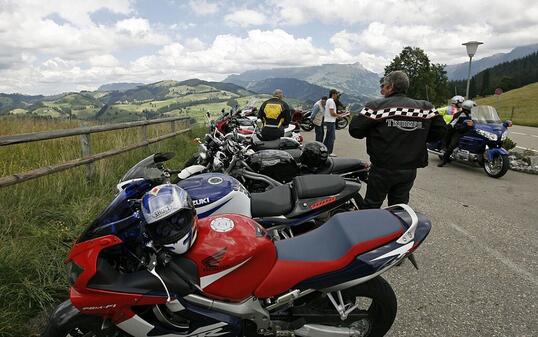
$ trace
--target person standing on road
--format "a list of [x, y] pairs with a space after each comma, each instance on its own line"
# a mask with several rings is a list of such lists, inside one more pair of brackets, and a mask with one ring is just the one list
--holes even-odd
[[276, 89], [273, 94], [272, 98], [262, 103], [257, 116], [263, 121], [264, 125], [261, 131], [261, 135], [264, 140], [274, 140], [278, 139], [284, 135], [284, 130], [289, 124], [291, 120], [291, 114], [290, 109], [287, 103], [283, 101], [284, 95], [282, 89]]
[[335, 123], [338, 116], [336, 102], [338, 95], [338, 91], [335, 89], [331, 89], [329, 93], [329, 98], [325, 104], [324, 119], [324, 126], [326, 127], [326, 131], [325, 138], [323, 142], [328, 150], [329, 156], [335, 156], [333, 153], [332, 154], [335, 140]]
[[313, 105], [312, 112], [310, 118], [315, 127], [315, 140], [319, 142], [323, 142], [324, 135], [323, 124], [324, 112], [327, 99], [327, 96], [324, 96]]
[[418, 168], [427, 166], [428, 158], [426, 143], [442, 139], [446, 131], [445, 122], [430, 102], [410, 98], [406, 96], [409, 85], [409, 77], [402, 71], [393, 71], [384, 77], [382, 92], [383, 98], [366, 103], [365, 107], [352, 120], [348, 131], [352, 137], [361, 139], [366, 137], [367, 151], [370, 157], [371, 165], [368, 179], [366, 196], [364, 202], [363, 208], [379, 208], [388, 195], [388, 205], [409, 202], [409, 194], [414, 182]]

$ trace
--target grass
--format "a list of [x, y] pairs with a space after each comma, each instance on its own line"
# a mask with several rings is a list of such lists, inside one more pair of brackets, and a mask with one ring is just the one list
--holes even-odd
[[[508, 91], [499, 96], [492, 96], [481, 98], [476, 100], [477, 104], [494, 106], [502, 119], [512, 119], [513, 123], [519, 125], [524, 125], [538, 127], [538, 82], [520, 88]], [[514, 108], [514, 112], [512, 116], [512, 108]]]
[[[169, 167], [179, 167], [196, 148], [190, 140], [194, 135], [183, 135], [95, 163], [95, 174], [91, 182], [85, 180], [85, 168], [81, 167], [0, 189], [0, 280], [0, 337], [32, 336], [39, 331], [39, 320], [34, 317], [46, 317], [43, 313], [68, 296], [67, 275], [63, 263], [70, 246], [83, 229], [112, 199], [115, 193], [115, 185], [126, 170], [146, 156], [159, 151], [174, 151], [178, 155], [170, 162]], [[7, 175], [79, 157], [80, 147], [78, 136], [61, 139], [0, 147], [0, 176]], [[76, 127], [81, 122], [10, 117], [0, 119], [0, 135]], [[128, 145], [139, 141], [139, 130], [135, 128], [116, 132], [108, 132], [92, 135], [93, 153]], [[169, 124], [151, 126], [149, 137], [169, 132]]]

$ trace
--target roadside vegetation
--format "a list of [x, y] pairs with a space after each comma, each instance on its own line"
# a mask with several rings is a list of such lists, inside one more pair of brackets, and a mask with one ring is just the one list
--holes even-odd
[[[180, 167], [196, 148], [191, 138], [201, 133], [201, 129], [114, 157], [95, 162], [95, 175], [91, 181], [86, 181], [84, 167], [81, 167], [0, 189], [0, 295], [0, 337], [25, 337], [35, 335], [51, 307], [68, 297], [67, 274], [63, 262], [71, 245], [83, 229], [112, 199], [115, 194], [115, 185], [128, 168], [146, 156], [156, 152], [176, 151], [176, 157], [170, 161], [170, 167]], [[61, 139], [0, 147], [0, 177], [80, 157], [81, 150], [78, 136]], [[0, 119], [0, 135], [73, 127], [79, 126], [80, 121], [73, 121], [13, 117]], [[92, 151], [95, 153], [140, 142], [139, 128], [92, 134]], [[169, 133], [171, 126], [165, 124], [148, 127], [149, 137]]]
[[492, 96], [476, 99], [477, 104], [484, 105], [489, 105], [494, 106], [502, 119], [511, 119], [514, 124], [538, 127], [538, 82], [505, 92], [499, 96]]

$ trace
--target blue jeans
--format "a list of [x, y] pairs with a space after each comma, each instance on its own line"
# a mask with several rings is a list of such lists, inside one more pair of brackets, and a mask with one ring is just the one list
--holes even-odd
[[323, 142], [324, 134], [324, 129], [323, 124], [319, 126], [315, 126], [315, 140], [319, 142]]
[[329, 155], [330, 154], [334, 151], [333, 150], [335, 139], [335, 122], [324, 122], [324, 124], [326, 128], [326, 133], [325, 138], [323, 142], [326, 146], [328, 150]]

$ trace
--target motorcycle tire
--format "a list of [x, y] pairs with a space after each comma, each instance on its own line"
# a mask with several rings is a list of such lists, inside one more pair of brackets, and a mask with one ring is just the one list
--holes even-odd
[[509, 168], [509, 160], [508, 156], [501, 156], [499, 155], [492, 159], [495, 161], [499, 159], [502, 160], [502, 163], [497, 163], [500, 164], [496, 169], [491, 168], [491, 163], [486, 160], [484, 160], [483, 164], [483, 168], [487, 175], [494, 178], [499, 178], [505, 175], [507, 172]]
[[315, 126], [308, 118], [307, 120], [301, 121], [300, 126], [301, 129], [308, 132], [309, 131], [313, 130]]
[[[355, 314], [359, 308], [350, 313], [346, 320], [341, 320], [334, 307], [328, 297], [323, 296], [308, 303], [307, 306], [313, 308], [315, 316], [321, 317], [326, 321], [330, 317], [334, 317], [334, 323], [316, 323], [314, 318], [310, 315], [310, 318], [305, 317], [307, 324], [329, 326], [343, 329], [358, 328], [363, 329], [361, 336], [370, 337], [382, 337], [389, 331], [395, 319], [397, 311], [397, 301], [395, 293], [389, 283], [380, 276], [377, 276], [369, 281], [341, 291], [345, 304], [349, 300], [357, 297], [366, 298], [371, 300], [367, 310], [362, 310], [360, 315]], [[359, 317], [363, 317], [366, 313], [366, 323], [361, 326], [355, 320]], [[308, 330], [308, 328], [304, 327], [295, 331], [296, 335], [301, 336], [301, 330]]]
[[348, 126], [349, 122], [347, 118], [338, 118], [336, 121], [336, 126], [335, 124], [336, 130], [344, 129]]

